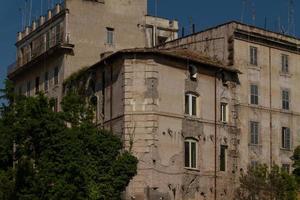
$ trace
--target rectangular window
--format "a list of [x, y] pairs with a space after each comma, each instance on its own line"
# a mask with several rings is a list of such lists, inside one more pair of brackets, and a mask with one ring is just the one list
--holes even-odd
[[257, 85], [253, 85], [253, 83], [250, 87], [250, 103], [256, 105], [258, 105], [258, 96], [259, 98], [258, 93], [258, 87]]
[[51, 35], [50, 29], [46, 34], [46, 49], [47, 51], [50, 47], [50, 41], [51, 43], [50, 39], [51, 37], [50, 33]]
[[196, 116], [197, 114], [197, 96], [196, 96], [192, 94], [186, 94], [185, 97], [185, 114], [187, 114], [191, 116]]
[[107, 44], [109, 45], [113, 45], [114, 43], [114, 29], [112, 28], [107, 28]]
[[255, 65], [257, 66], [258, 62], [257, 64], [257, 47], [255, 47], [251, 46], [250, 49], [250, 64]]
[[57, 26], [56, 24], [55, 30], [56, 28], [55, 32], [56, 44], [59, 44], [61, 41], [60, 34], [61, 36], [60, 32], [61, 32], [60, 28], [60, 24], [58, 24]]
[[59, 72], [59, 71], [58, 67], [55, 67], [54, 72], [54, 83], [56, 86], [59, 82], [58, 76]]
[[39, 91], [40, 78], [38, 77], [36, 77], [35, 82], [35, 93], [36, 95]]
[[44, 89], [46, 93], [48, 91], [49, 83], [49, 76], [48, 72], [45, 72], [44, 77]]
[[27, 86], [26, 95], [29, 96], [30, 96], [31, 84], [31, 82], [29, 81], [27, 82]]
[[289, 59], [288, 55], [282, 54], [281, 57], [282, 62], [281, 60], [282, 63], [282, 72], [287, 73], [289, 72]]
[[226, 103], [221, 103], [221, 122], [226, 122], [224, 123], [228, 122], [228, 104]]
[[250, 124], [250, 136], [251, 134], [250, 143], [253, 144], [258, 144], [259, 140], [259, 123], [257, 122], [251, 121]]
[[282, 127], [282, 148], [289, 150], [290, 150], [291, 146], [291, 138], [290, 129], [286, 127]]
[[189, 140], [185, 140], [185, 167], [192, 168], [197, 168], [197, 141], [190, 139]]
[[23, 88], [21, 84], [19, 87], [19, 92], [18, 90], [19, 95], [22, 95], [22, 92]]
[[227, 158], [226, 159], [227, 154], [226, 156], [227, 146], [225, 145], [221, 145], [220, 150], [220, 171], [226, 171], [226, 160]]
[[58, 98], [55, 98], [54, 101], [54, 105], [53, 110], [54, 112], [58, 112]]
[[290, 110], [289, 109], [290, 95], [288, 90], [282, 90], [282, 109], [286, 110]]
[[282, 164], [282, 170], [288, 173], [290, 173], [290, 165], [288, 164]]
[[258, 163], [258, 161], [252, 160], [250, 164], [250, 167], [253, 168], [257, 167]]

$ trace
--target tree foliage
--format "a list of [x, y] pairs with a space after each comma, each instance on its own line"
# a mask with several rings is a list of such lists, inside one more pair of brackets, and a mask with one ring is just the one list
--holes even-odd
[[293, 166], [294, 170], [293, 169], [293, 174], [295, 177], [298, 184], [300, 185], [300, 146], [298, 146], [294, 151], [292, 158], [294, 162]]
[[294, 177], [285, 171], [280, 169], [277, 165], [274, 166], [270, 169], [265, 165], [260, 164], [256, 166], [248, 168], [247, 174], [242, 174], [240, 181], [240, 186], [237, 190], [235, 199], [240, 200], [271, 200], [269, 199], [276, 200], [297, 200], [297, 184]]
[[0, 119], [0, 200], [54, 200], [58, 199], [67, 200], [71, 199], [74, 200], [88, 199], [95, 200], [115, 200], [120, 199], [121, 192], [124, 191], [130, 180], [136, 174], [137, 166], [137, 159], [128, 152], [123, 150], [123, 145], [120, 139], [107, 131], [97, 129], [93, 123], [93, 107], [86, 103], [85, 99], [80, 97], [75, 93], [70, 91], [62, 101], [62, 112], [53, 112], [53, 101], [40, 94], [35, 97], [14, 96], [12, 86], [7, 84], [7, 86], [2, 92], [4, 98], [8, 100], [8, 105], [2, 105]]

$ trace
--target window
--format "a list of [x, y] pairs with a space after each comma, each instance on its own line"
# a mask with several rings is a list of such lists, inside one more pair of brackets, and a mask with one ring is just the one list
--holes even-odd
[[254, 160], [252, 160], [250, 164], [251, 169], [252, 168], [256, 168], [258, 165], [259, 164], [258, 161]]
[[259, 123], [257, 122], [251, 121], [250, 124], [250, 136], [251, 134], [250, 143], [253, 144], [258, 144], [259, 130]]
[[59, 81], [58, 79], [58, 75], [59, 71], [58, 67], [55, 67], [54, 72], [54, 84], [57, 85]]
[[48, 80], [49, 82], [49, 76], [48, 72], [45, 72], [44, 77], [44, 89], [46, 93], [48, 90], [49, 84]]
[[50, 47], [50, 41], [51, 43], [50, 38], [50, 33], [51, 35], [50, 31], [50, 29], [46, 34], [46, 49], [47, 51]]
[[290, 96], [289, 98], [290, 94], [289, 96], [289, 91], [287, 90], [282, 90], [282, 109], [287, 110], [289, 110], [289, 106]]
[[257, 47], [255, 47], [251, 46], [250, 49], [250, 64], [255, 65], [259, 64], [257, 62]]
[[282, 170], [288, 173], [290, 173], [290, 165], [288, 164], [282, 164]]
[[107, 44], [109, 45], [113, 45], [114, 43], [114, 29], [112, 28], [107, 28]]
[[188, 94], [185, 95], [185, 114], [187, 114], [191, 116], [196, 116], [197, 114], [197, 96], [193, 94], [188, 93]]
[[21, 95], [22, 95], [22, 92], [23, 88], [21, 84], [19, 87], [18, 94]]
[[220, 150], [220, 171], [226, 171], [226, 160], [227, 158], [226, 159], [227, 154], [226, 156], [227, 146], [225, 145], [221, 145]]
[[282, 69], [281, 69], [283, 73], [288, 73], [289, 71], [289, 59], [288, 55], [282, 54], [281, 57], [282, 62], [281, 60], [282, 64]]
[[54, 105], [53, 110], [54, 112], [58, 112], [58, 98], [55, 98], [54, 101]]
[[251, 104], [258, 105], [258, 87], [257, 85], [253, 85], [253, 83], [250, 87], [250, 102]]
[[285, 149], [289, 150], [291, 146], [291, 138], [290, 129], [286, 127], [282, 127], [282, 148]]
[[36, 77], [35, 82], [35, 93], [36, 95], [39, 91], [40, 78], [38, 77]]
[[193, 139], [186, 139], [185, 142], [185, 167], [190, 168], [197, 168], [197, 141]]
[[30, 96], [31, 84], [31, 82], [29, 81], [27, 82], [27, 86], [26, 95], [29, 96]]
[[228, 122], [228, 104], [227, 103], [223, 103], [222, 101], [221, 106], [221, 110], [220, 108], [221, 112], [221, 120], [220, 118], [221, 122], [226, 122], [224, 123]]

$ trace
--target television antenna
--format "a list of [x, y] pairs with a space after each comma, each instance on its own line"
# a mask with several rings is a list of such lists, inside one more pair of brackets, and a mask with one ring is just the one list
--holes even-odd
[[295, 34], [295, 17], [294, 19], [295, 11], [295, 4], [294, 0], [288, 0], [288, 24], [287, 33], [294, 36]]

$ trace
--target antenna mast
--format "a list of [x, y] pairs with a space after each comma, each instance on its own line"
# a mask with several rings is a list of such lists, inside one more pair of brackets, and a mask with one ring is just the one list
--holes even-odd
[[294, 17], [295, 9], [295, 5], [294, 0], [289, 0], [288, 5], [288, 31], [287, 29], [288, 34], [293, 35], [294, 37], [295, 33], [295, 22]]

